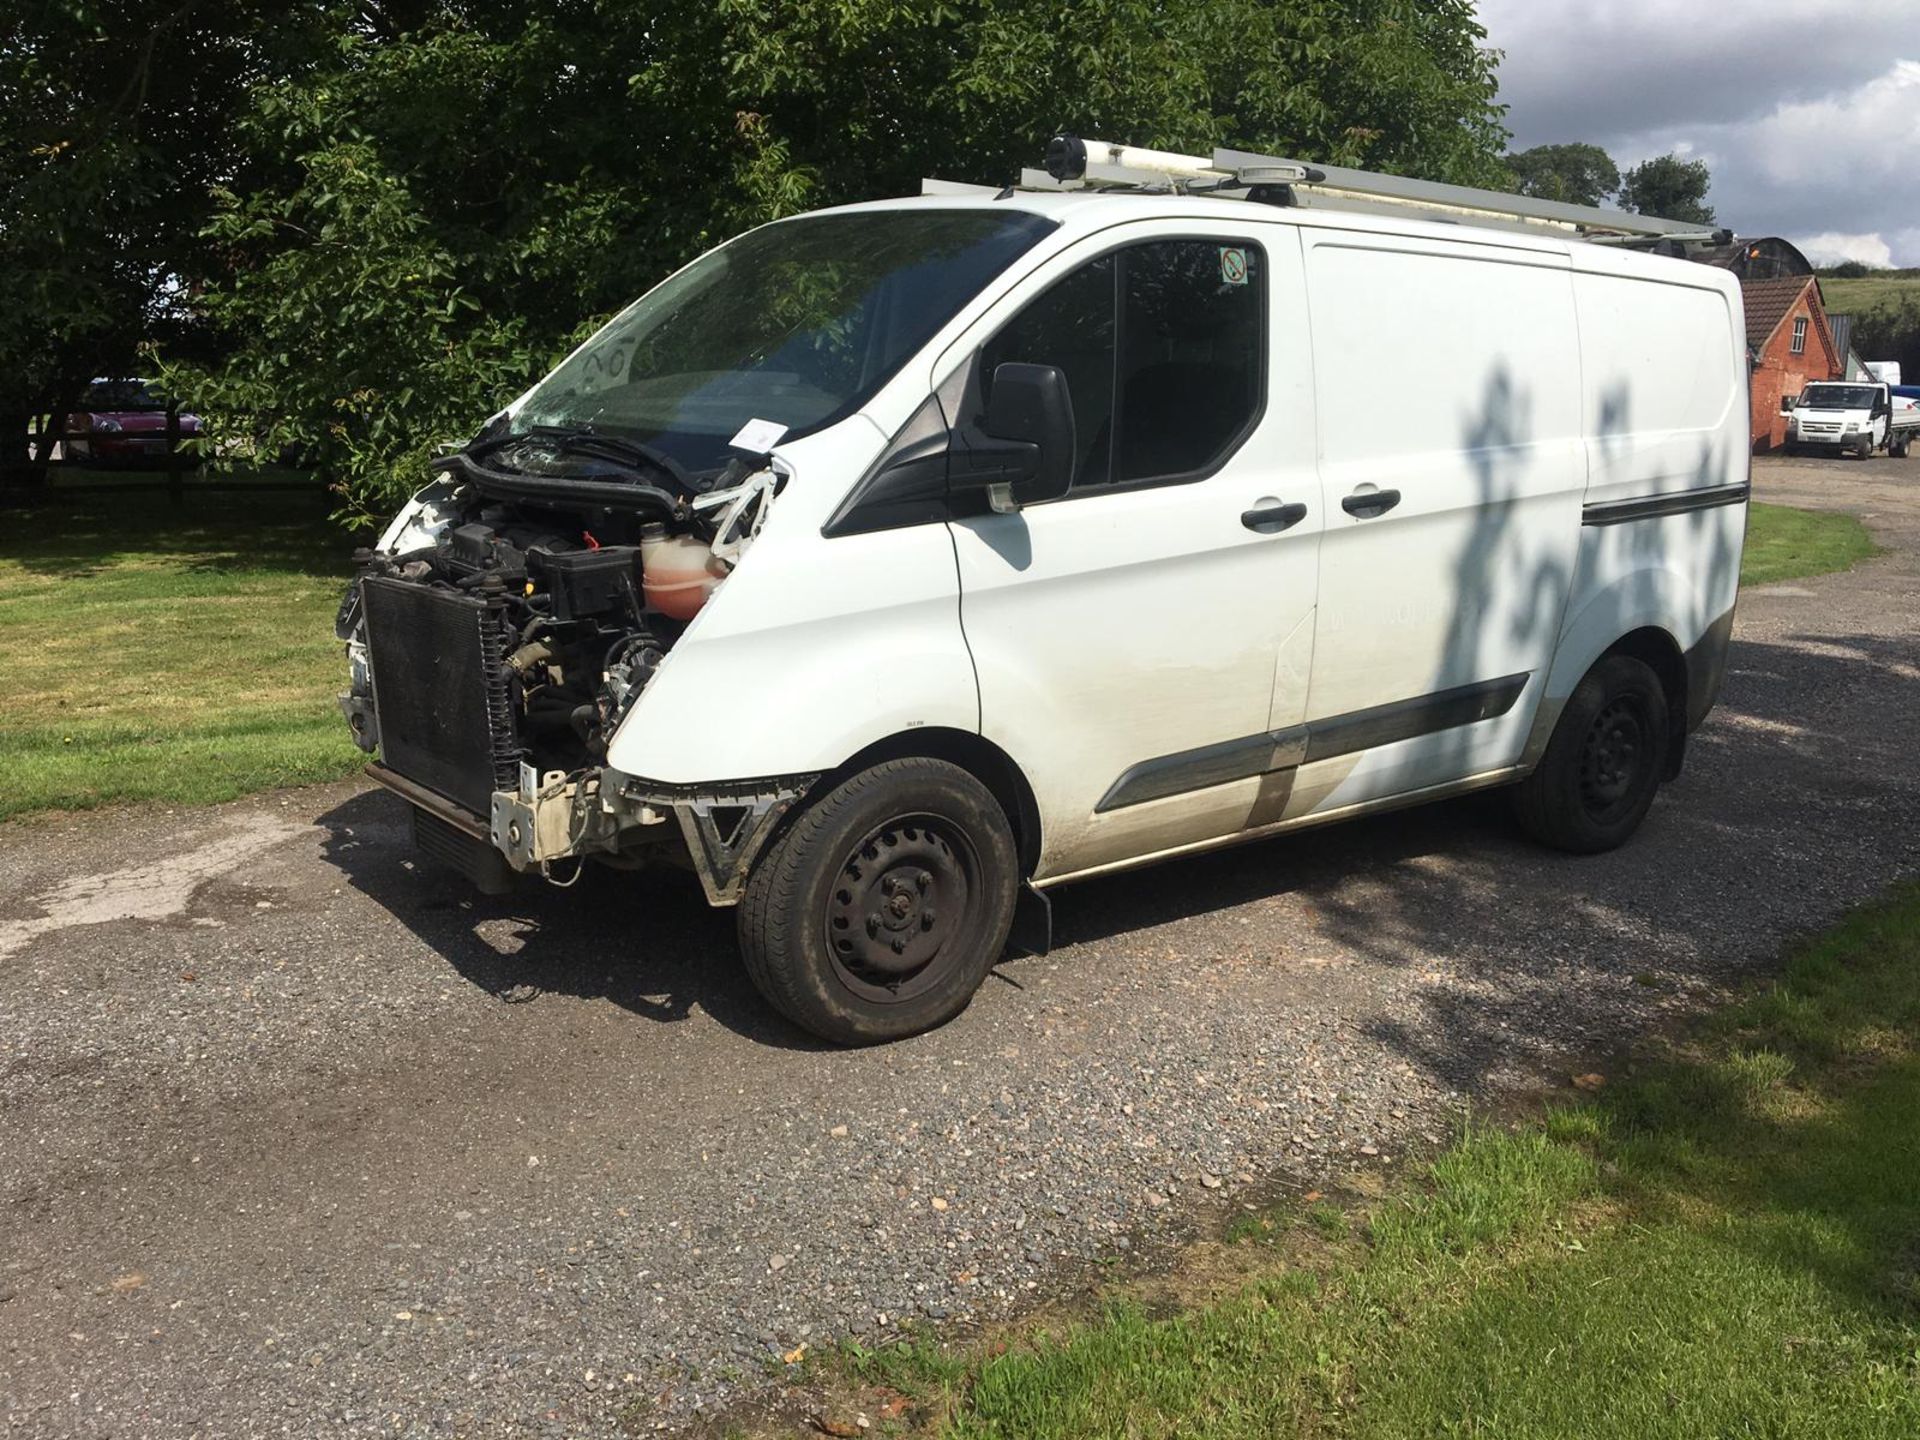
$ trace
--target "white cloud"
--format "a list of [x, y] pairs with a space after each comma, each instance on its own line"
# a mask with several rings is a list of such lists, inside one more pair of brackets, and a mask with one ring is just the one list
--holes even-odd
[[1892, 251], [1888, 242], [1878, 234], [1846, 234], [1835, 232], [1826, 232], [1816, 235], [1805, 236], [1798, 241], [1799, 247], [1815, 265], [1827, 265], [1853, 260], [1872, 266], [1886, 267], [1892, 265]]
[[1920, 203], [1914, 191], [1916, 156], [1920, 154], [1920, 60], [1899, 60], [1887, 72], [1850, 91], [1809, 102], [1783, 104], [1738, 139], [1746, 139], [1759, 168], [1773, 183], [1830, 185], [1838, 179], [1850, 187], [1867, 187], [1887, 182], [1906, 189], [1909, 212]]
[[1852, 0], [1805, 0], [1791, 7], [1741, 5], [1691, 10], [1679, 21], [1669, 0], [1482, 0], [1481, 13], [1491, 44], [1506, 51], [1499, 75], [1516, 146], [1582, 140], [1603, 145], [1623, 168], [1668, 151], [1706, 160], [1714, 178], [1709, 198], [1721, 221], [1749, 235], [1777, 233], [1831, 255], [1920, 265], [1920, 200], [1912, 177], [1920, 160], [1920, 0], [1885, 0], [1871, 11], [1870, 38]]

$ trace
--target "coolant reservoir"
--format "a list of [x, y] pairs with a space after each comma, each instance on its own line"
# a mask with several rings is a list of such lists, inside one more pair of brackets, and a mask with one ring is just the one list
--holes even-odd
[[643, 596], [648, 605], [672, 619], [691, 620], [703, 606], [709, 594], [728, 573], [724, 564], [715, 558], [709, 544], [689, 535], [669, 536], [664, 525], [650, 523], [641, 528], [640, 545]]

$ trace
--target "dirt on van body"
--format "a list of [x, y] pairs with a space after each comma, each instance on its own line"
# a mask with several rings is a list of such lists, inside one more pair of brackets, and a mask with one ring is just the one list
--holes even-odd
[[1577, 860], [1528, 847], [1490, 796], [1249, 846], [1058, 891], [1056, 953], [1002, 965], [968, 1014], [936, 1035], [868, 1052], [830, 1052], [768, 1016], [734, 959], [730, 916], [707, 910], [688, 876], [595, 877], [579, 888], [484, 899], [412, 860], [400, 802], [350, 783], [206, 810], [55, 817], [0, 829], [0, 1421], [31, 1435], [619, 1434], [675, 1422], [757, 1383], [801, 1347], [1006, 1314], [1048, 1294], [1087, 1261], [1191, 1235], [1257, 1188], [1400, 1160], [1446, 1132], [1463, 1106], [1579, 1071], [1669, 1014], [1767, 970], [1783, 945], [1920, 864], [1920, 460], [1758, 466], [1761, 499], [1858, 510], [1890, 554], [1852, 572], [1744, 594], [1725, 698], [1637, 841], [1614, 855]]

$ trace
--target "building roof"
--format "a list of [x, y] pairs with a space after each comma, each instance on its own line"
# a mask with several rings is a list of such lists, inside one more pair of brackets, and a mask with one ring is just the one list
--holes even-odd
[[1854, 320], [1852, 315], [1829, 313], [1827, 317], [1836, 352], [1844, 358], [1851, 347], [1851, 336]]
[[1750, 347], [1757, 350], [1763, 347], [1784, 318], [1794, 307], [1804, 292], [1811, 286], [1817, 290], [1817, 281], [1811, 276], [1792, 276], [1772, 279], [1745, 280], [1742, 285], [1747, 341]]
[[1770, 279], [1813, 274], [1813, 267], [1801, 251], [1782, 237], [1758, 237], [1734, 241], [1726, 245], [1688, 249], [1687, 258], [1733, 271], [1743, 279]]

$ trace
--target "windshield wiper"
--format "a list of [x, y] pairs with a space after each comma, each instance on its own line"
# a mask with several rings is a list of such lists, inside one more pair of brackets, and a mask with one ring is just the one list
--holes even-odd
[[525, 430], [513, 432], [470, 447], [467, 452], [477, 458], [517, 441], [542, 440], [552, 442], [557, 450], [611, 460], [633, 471], [663, 474], [688, 492], [694, 488], [682, 466], [668, 454], [643, 442], [598, 432], [586, 426], [535, 425]]

